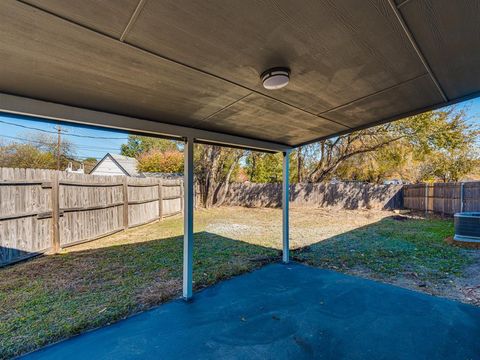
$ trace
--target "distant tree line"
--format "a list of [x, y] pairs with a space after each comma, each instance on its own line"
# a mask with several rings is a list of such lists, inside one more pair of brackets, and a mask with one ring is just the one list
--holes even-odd
[[[433, 111], [394, 122], [336, 137], [296, 149], [291, 154], [290, 170], [291, 182], [319, 182], [337, 179], [380, 183], [387, 179], [396, 178], [411, 182], [428, 181], [458, 181], [464, 176], [477, 170], [480, 164], [478, 148], [478, 127], [468, 123], [464, 111], [451, 107], [441, 110]], [[232, 181], [245, 180], [262, 183], [273, 182], [280, 182], [282, 178], [282, 155], [239, 150], [224, 147], [198, 144], [195, 148], [195, 174], [203, 203], [207, 207], [221, 204]], [[135, 157], [139, 160], [139, 170], [149, 172], [183, 172], [182, 144], [169, 140], [131, 135], [127, 144], [122, 146], [122, 154]]]
[[[430, 181], [457, 181], [469, 174], [477, 174], [480, 178], [479, 127], [468, 122], [465, 112], [453, 107], [406, 118], [402, 120], [339, 136], [295, 149], [291, 154], [290, 170], [291, 182], [320, 182], [335, 179], [381, 183], [386, 179], [400, 179], [411, 182]], [[282, 178], [282, 155], [256, 152], [210, 145], [196, 144], [194, 153], [195, 159], [195, 177], [203, 204], [208, 207], [222, 204], [231, 182], [247, 180], [260, 183], [280, 182]], [[32, 140], [27, 143], [0, 144], [0, 166], [7, 167], [40, 168], [56, 169], [58, 156], [63, 170], [69, 162], [77, 163], [74, 144], [63, 138], [59, 150], [56, 136], [44, 134], [25, 134]], [[121, 146], [121, 154], [138, 159], [138, 171], [145, 172], [183, 173], [183, 144], [177, 141], [137, 135], [130, 135], [127, 142]], [[96, 159], [91, 158], [84, 161], [87, 172], [95, 165]]]
[[18, 142], [0, 143], [0, 167], [22, 168], [57, 169], [58, 165], [60, 170], [65, 170], [69, 163], [78, 168], [82, 162], [84, 164], [86, 172], [89, 172], [98, 161], [94, 158], [87, 158], [79, 161], [76, 155], [76, 150], [75, 145], [70, 141], [64, 138], [60, 143], [60, 149], [58, 146], [57, 137], [54, 135], [32, 132], [28, 132], [22, 135], [22, 138], [28, 139], [28, 142]]
[[[458, 181], [466, 175], [479, 170], [479, 127], [468, 123], [464, 111], [451, 107], [446, 109], [428, 112], [401, 120], [340, 136], [296, 149], [292, 154], [290, 174], [292, 182], [319, 182], [333, 179], [362, 181], [379, 183], [387, 179], [396, 178], [411, 182], [430, 181]], [[282, 164], [281, 155], [262, 154], [249, 152], [246, 159], [246, 170], [252, 182], [274, 182], [281, 180]]]

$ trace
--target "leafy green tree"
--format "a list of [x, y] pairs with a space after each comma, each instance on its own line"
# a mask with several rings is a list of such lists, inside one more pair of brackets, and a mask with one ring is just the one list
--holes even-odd
[[57, 162], [56, 161], [56, 157], [52, 153], [39, 150], [38, 148], [30, 144], [12, 144], [10, 145], [0, 146], [0, 167], [21, 168], [56, 169]]
[[[30, 140], [29, 144], [21, 143], [13, 143], [0, 146], [0, 165], [4, 167], [31, 168], [57, 169], [58, 140], [56, 135], [52, 135], [40, 133], [27, 133], [21, 136]], [[60, 169], [64, 170], [67, 166], [69, 162], [75, 161], [75, 145], [67, 139], [62, 138], [60, 145]]]
[[[250, 181], [257, 183], [270, 183], [281, 182], [283, 177], [283, 155], [279, 153], [272, 154], [268, 153], [254, 152], [252, 151], [247, 154], [245, 165], [245, 169]], [[295, 151], [295, 153], [290, 155], [290, 182], [296, 182], [298, 178], [297, 172], [298, 170], [297, 164], [298, 158]]]
[[229, 189], [231, 183], [238, 171], [240, 159], [244, 156], [245, 150], [224, 147], [212, 145], [196, 144], [194, 151], [195, 163], [195, 177], [198, 185], [201, 202], [204, 207], [218, 206], [222, 204]]
[[165, 151], [163, 152], [157, 149], [151, 149], [150, 151], [143, 153], [138, 156], [138, 170], [142, 172], [150, 172], [173, 173], [183, 173], [184, 160], [183, 153], [177, 150], [171, 151], [173, 150]]
[[430, 161], [426, 161], [423, 165], [421, 179], [425, 181], [433, 181], [440, 180], [444, 182], [449, 182], [451, 181], [456, 182], [461, 180], [464, 176], [473, 172], [477, 163], [475, 159], [463, 148], [459, 148], [455, 149], [450, 149], [447, 151], [440, 151], [429, 157]]
[[[429, 112], [387, 124], [341, 136], [303, 147], [292, 152], [290, 173], [292, 182], [299, 181], [319, 182], [335, 177], [343, 179], [373, 182], [380, 182], [388, 178], [401, 178], [412, 182], [439, 179], [446, 181], [459, 179], [474, 168], [478, 157], [475, 152], [478, 130], [467, 123], [463, 112], [451, 107], [439, 111]], [[246, 152], [214, 146], [197, 145], [195, 149], [196, 166], [195, 171], [203, 201], [208, 207], [221, 202], [222, 196], [240, 167], [240, 159], [245, 155], [244, 170], [252, 182], [280, 182], [282, 178], [282, 155], [253, 152]], [[138, 156], [145, 149], [159, 148], [160, 153], [172, 148], [172, 143], [165, 140], [132, 136], [124, 147]], [[156, 168], [153, 163], [149, 168]], [[161, 162], [157, 155], [157, 162]]]
[[340, 179], [367, 182], [379, 183], [388, 178], [401, 178], [409, 181], [402, 172], [409, 162], [410, 158], [410, 149], [399, 141], [372, 152], [363, 153], [346, 160], [338, 166], [333, 175]]
[[93, 157], [89, 157], [83, 160], [83, 162], [86, 175], [87, 173], [88, 175], [97, 163], [97, 159]]
[[247, 174], [249, 175], [250, 181], [257, 183], [279, 182], [282, 178], [282, 154], [271, 154], [256, 152], [250, 152], [246, 159], [246, 166]]
[[445, 182], [452, 181], [459, 181], [461, 178], [475, 170], [475, 167], [479, 158], [479, 152], [477, 140], [480, 132], [477, 126], [467, 123], [464, 111], [455, 111], [455, 107], [446, 110], [434, 112], [430, 120], [430, 126], [433, 127], [432, 131], [424, 133], [423, 143], [415, 150], [417, 158], [423, 159], [421, 176], [419, 180], [440, 180]]
[[151, 150], [156, 150], [161, 152], [172, 151], [179, 151], [178, 146], [176, 141], [165, 139], [136, 135], [129, 135], [127, 143], [121, 145], [121, 154], [125, 156], [134, 157], [136, 158], [142, 154], [150, 151]]
[[434, 178], [448, 181], [460, 178], [471, 170], [475, 160], [475, 151], [477, 147], [478, 129], [466, 121], [465, 113], [453, 107], [425, 113], [394, 122], [340, 136], [314, 144], [306, 146], [302, 170], [306, 175], [307, 181], [315, 182], [326, 180], [333, 177], [379, 182], [387, 177], [399, 175], [412, 181], [420, 181], [426, 178]]

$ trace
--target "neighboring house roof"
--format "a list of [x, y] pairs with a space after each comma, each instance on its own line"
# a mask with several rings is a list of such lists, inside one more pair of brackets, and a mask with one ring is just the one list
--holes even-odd
[[138, 161], [134, 158], [129, 157], [121, 155], [107, 153], [95, 166], [90, 173], [93, 174], [102, 162], [109, 158], [116, 164], [121, 171], [125, 173], [125, 175], [132, 177], [145, 177], [142, 173], [137, 171]]

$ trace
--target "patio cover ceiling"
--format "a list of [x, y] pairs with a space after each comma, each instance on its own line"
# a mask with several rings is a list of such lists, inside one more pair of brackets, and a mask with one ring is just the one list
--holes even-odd
[[[140, 0], [2, 0], [0, 6], [0, 110], [92, 123], [134, 130], [155, 132], [154, 122], [165, 125], [161, 129], [165, 135], [181, 136], [182, 131], [199, 130], [204, 141], [275, 150], [296, 146], [421, 112], [477, 95], [480, 90], [480, 2], [476, 0], [302, 0], [244, 0], [240, 1]], [[285, 65], [291, 69], [291, 82], [286, 88], [270, 92], [262, 87], [259, 75], [266, 68]], [[54, 114], [66, 110], [63, 116]], [[103, 121], [105, 114], [113, 116]]]

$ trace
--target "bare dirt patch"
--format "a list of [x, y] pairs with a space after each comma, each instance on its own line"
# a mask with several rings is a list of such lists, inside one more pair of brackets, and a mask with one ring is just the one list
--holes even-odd
[[148, 285], [138, 291], [136, 298], [142, 309], [147, 309], [151, 307], [162, 303], [176, 296], [181, 292], [182, 288], [182, 283], [181, 279], [177, 278], [173, 279], [168, 279], [168, 278], [163, 270], [160, 275], [153, 279]]
[[[292, 249], [298, 249], [362, 227], [370, 225], [392, 215], [392, 212], [375, 210], [352, 210], [313, 208], [292, 208], [290, 216], [290, 244]], [[236, 207], [229, 207], [218, 210], [205, 210], [200, 213], [209, 215], [210, 220], [206, 226], [206, 231], [233, 238], [273, 247], [281, 250], [281, 210], [277, 209], [262, 208], [256, 209]]]

